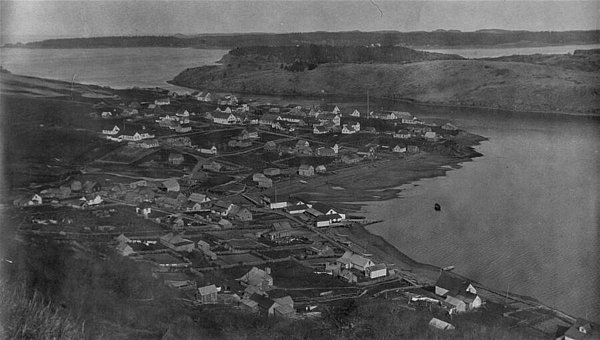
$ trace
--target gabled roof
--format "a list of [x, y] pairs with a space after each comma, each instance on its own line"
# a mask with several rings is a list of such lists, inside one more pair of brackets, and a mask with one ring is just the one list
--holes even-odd
[[319, 202], [314, 204], [313, 204], [312, 208], [324, 214], [326, 214], [328, 211], [333, 210], [334, 212], [338, 212], [333, 208], [325, 204]]
[[166, 187], [167, 189], [171, 188], [175, 188], [179, 186], [179, 184], [177, 180], [172, 178], [162, 182], [165, 188]]
[[229, 119], [231, 115], [235, 117], [230, 111], [230, 113], [218, 111], [214, 111], [212, 114], [213, 119], [214, 118], [225, 119]]
[[131, 240], [123, 234], [120, 234], [117, 238], [116, 236], [116, 241], [120, 243], [126, 243], [131, 242]]
[[203, 296], [211, 294], [215, 294], [218, 292], [217, 287], [213, 284], [208, 286], [198, 288], [198, 293]]
[[279, 312], [280, 314], [285, 315], [293, 314], [295, 311], [295, 310], [292, 306], [288, 305], [284, 305], [278, 304], [275, 308], [275, 310]]
[[193, 202], [200, 203], [201, 203], [206, 200], [210, 200], [206, 195], [199, 193], [193, 193], [189, 196], [188, 200]]
[[265, 309], [267, 310], [271, 308], [276, 302], [271, 299], [255, 293], [251, 295], [250, 299], [258, 303], [259, 308]]
[[446, 271], [442, 271], [435, 285], [435, 286], [440, 287], [449, 291], [461, 292], [465, 292], [470, 284], [470, 282], [466, 280], [456, 277], [450, 276]]
[[316, 221], [328, 221], [340, 218], [342, 217], [338, 214], [331, 214], [329, 215], [321, 215], [316, 217]]
[[279, 231], [283, 231], [292, 230], [292, 228], [289, 222], [287, 221], [282, 221], [278, 222], [274, 222], [272, 225], [274, 230]]
[[292, 296], [284, 296], [286, 297], [276, 298], [273, 300], [282, 306], [289, 306], [293, 308], [294, 303], [292, 298], [290, 297]]
[[387, 266], [383, 263], [379, 263], [381, 264], [377, 264], [368, 268], [370, 272], [371, 271], [376, 271], [384, 269], [387, 269]]
[[373, 263], [372, 262], [369, 258], [366, 258], [360, 255], [356, 254], [352, 254], [352, 255], [350, 258], [352, 264], [355, 265], [362, 267], [366, 267], [369, 263]]
[[251, 285], [260, 283], [264, 280], [270, 280], [273, 278], [263, 270], [260, 269], [256, 267], [253, 267], [250, 271], [240, 278], [237, 280], [247, 283]]

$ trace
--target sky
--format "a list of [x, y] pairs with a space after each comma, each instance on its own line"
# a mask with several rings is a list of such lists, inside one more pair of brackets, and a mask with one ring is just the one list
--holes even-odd
[[598, 29], [600, 22], [600, 1], [578, 1], [574, 0], [554, 1], [525, 0], [517, 1], [385, 1], [375, 0], [335, 1], [152, 1], [128, 0], [116, 1], [31, 1], [0, 1], [1, 29], [4, 42], [17, 39], [30, 40], [37, 38], [106, 36], [111, 35], [136, 35], [266, 32], [347, 31], [352, 30], [371, 31], [386, 30], [409, 31], [444, 29], [455, 29], [465, 31], [490, 28], [542, 31], [583, 30]]

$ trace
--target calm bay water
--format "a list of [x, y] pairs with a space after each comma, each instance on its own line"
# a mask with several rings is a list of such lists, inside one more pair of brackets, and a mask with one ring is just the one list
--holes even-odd
[[[405, 186], [399, 199], [369, 204], [364, 208], [366, 215], [387, 221], [370, 227], [371, 232], [381, 235], [398, 248], [416, 260], [442, 266], [455, 265], [457, 271], [492, 287], [535, 297], [548, 304], [577, 315], [600, 321], [600, 228], [599, 224], [600, 160], [600, 123], [598, 119], [518, 113], [503, 113], [484, 110], [440, 108], [402, 104], [373, 103], [374, 107], [407, 110], [421, 117], [446, 118], [467, 130], [490, 138], [476, 148], [485, 156], [463, 164], [462, 168], [448, 172], [447, 176], [424, 180]], [[136, 86], [180, 89], [165, 82], [186, 68], [212, 64], [228, 51], [172, 48], [109, 48], [105, 49], [0, 49], [2, 65], [14, 73], [70, 81], [75, 73], [75, 82], [103, 85], [120, 88]], [[501, 54], [487, 50], [477, 50], [477, 55], [466, 55], [454, 50], [443, 50], [471, 57], [525, 54], [524, 49], [502, 49]], [[565, 53], [578, 48], [594, 48], [599, 46], [585, 45], [580, 47], [543, 47], [543, 51], [528, 49], [529, 53]], [[437, 201], [443, 209], [438, 213], [432, 208]], [[362, 103], [353, 103], [363, 112]]]
[[421, 50], [433, 52], [452, 54], [456, 54], [468, 58], [479, 58], [496, 57], [512, 55], [548, 54], [563, 54], [572, 53], [576, 50], [580, 49], [583, 50], [600, 48], [600, 44], [587, 44], [585, 45], [572, 45], [554, 46], [532, 47], [521, 47], [517, 48], [513, 47], [507, 48], [459, 48], [437, 49], [421, 49]]
[[87, 84], [94, 84], [116, 88], [126, 88], [135, 86], [144, 87], [160, 87], [176, 90], [184, 89], [165, 82], [171, 79], [186, 68], [215, 64], [228, 50], [212, 50], [185, 48], [107, 48], [85, 49], [28, 49], [6, 48], [0, 49], [1, 65], [13, 73], [67, 81], [71, 81], [75, 75], [75, 82]]
[[[441, 266], [456, 265], [456, 271], [492, 287], [534, 297], [547, 304], [578, 316], [600, 321], [600, 237], [599, 210], [600, 176], [600, 119], [548, 116], [536, 114], [465, 113], [455, 109], [438, 114], [423, 112], [422, 116], [448, 117], [467, 130], [490, 138], [476, 149], [485, 156], [463, 164], [462, 168], [449, 171], [446, 176], [422, 180], [402, 187], [400, 198], [384, 202], [372, 203], [363, 208], [370, 218], [383, 218], [386, 222], [369, 227], [370, 231], [383, 237], [398, 248], [418, 261]], [[438, 202], [442, 208], [438, 213], [432, 208]]]

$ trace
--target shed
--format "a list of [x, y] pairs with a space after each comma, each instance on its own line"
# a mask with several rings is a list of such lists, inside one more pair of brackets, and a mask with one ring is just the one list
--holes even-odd
[[298, 169], [298, 174], [301, 176], [309, 177], [314, 175], [315, 171], [313, 166], [311, 165], [302, 164]]
[[179, 192], [180, 190], [180, 186], [177, 180], [178, 179], [171, 178], [173, 179], [169, 179], [163, 182], [162, 183], [167, 192]]
[[218, 291], [217, 287], [213, 284], [211, 285], [198, 288], [198, 293], [197, 295], [198, 301], [204, 304], [216, 303], [217, 301], [217, 295]]
[[443, 330], [453, 330], [456, 328], [451, 324], [436, 318], [432, 318], [429, 323], [429, 325], [435, 328]]

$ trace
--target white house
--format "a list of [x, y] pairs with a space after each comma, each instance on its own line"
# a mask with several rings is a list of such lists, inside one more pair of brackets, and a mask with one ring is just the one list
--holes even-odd
[[204, 154], [209, 154], [216, 155], [217, 153], [217, 148], [213, 145], [212, 147], [207, 149], [205, 148], [200, 148], [199, 151]]
[[425, 132], [424, 137], [426, 139], [430, 141], [436, 141], [438, 138], [436, 133], [431, 131], [427, 131], [429, 132]]
[[353, 127], [346, 124], [343, 124], [342, 130], [342, 134], [353, 134], [357, 132]]
[[271, 197], [266, 195], [262, 197], [263, 202], [271, 209], [282, 209], [287, 207], [289, 203], [285, 200], [281, 200], [276, 197]]
[[360, 117], [360, 113], [356, 108], [350, 115], [350, 116], [359, 118]]
[[165, 105], [169, 105], [170, 103], [170, 98], [168, 97], [164, 98], [160, 98], [155, 100], [155, 105], [160, 105], [158, 106]]
[[224, 125], [231, 125], [236, 123], [237, 122], [237, 118], [230, 111], [229, 113], [217, 111], [216, 112], [212, 114], [213, 120], [214, 123]]
[[119, 127], [115, 125], [112, 130], [102, 130], [102, 133], [106, 135], [116, 135], [120, 131]]
[[365, 275], [371, 279], [388, 276], [387, 275], [387, 268], [385, 264], [381, 263], [373, 266], [367, 267], [365, 271]]
[[406, 146], [396, 145], [393, 149], [392, 151], [395, 153], [406, 153], [407, 149]]

